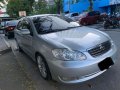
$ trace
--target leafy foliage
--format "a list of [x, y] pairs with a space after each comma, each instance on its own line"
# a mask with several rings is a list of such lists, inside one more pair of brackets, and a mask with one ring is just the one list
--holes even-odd
[[62, 10], [62, 4], [63, 0], [54, 0], [57, 11], [58, 14], [60, 14]]
[[34, 2], [33, 9], [32, 15], [33, 14], [45, 14], [52, 13], [56, 13], [56, 5], [52, 5], [52, 6], [48, 4], [45, 0], [38, 0], [38, 2]]
[[10, 16], [14, 17], [18, 17], [19, 11], [26, 11], [27, 13], [27, 15], [39, 14], [52, 13], [60, 13], [62, 10], [62, 1], [64, 0], [54, 0], [55, 5], [54, 3], [54, 5], [48, 5], [50, 4], [46, 3], [46, 0], [38, 0], [38, 2], [35, 2], [35, 0], [9, 0], [8, 3], [7, 8], [7, 12]]
[[40, 14], [47, 13], [47, 5], [45, 1], [46, 0], [38, 0], [38, 2], [34, 2], [33, 7], [33, 14]]
[[19, 15], [19, 11], [26, 11], [26, 12], [28, 16], [31, 12], [32, 10], [32, 2], [33, 4], [34, 0], [9, 0], [7, 6], [7, 12], [10, 16], [14, 17], [18, 17]]

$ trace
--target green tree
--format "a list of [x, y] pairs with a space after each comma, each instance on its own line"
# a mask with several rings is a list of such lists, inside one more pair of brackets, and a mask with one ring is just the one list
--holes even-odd
[[57, 11], [57, 12], [59, 15], [62, 11], [62, 4], [63, 0], [54, 0]]
[[38, 2], [34, 2], [33, 6], [34, 10], [33, 9], [33, 14], [45, 14], [49, 13], [49, 7], [46, 2], [45, 0], [38, 0]]
[[26, 11], [27, 15], [29, 15], [30, 14], [32, 10], [32, 6], [30, 5], [32, 5], [30, 1], [28, 0], [9, 0], [7, 6], [7, 13], [12, 17], [18, 17], [19, 15], [19, 11]]

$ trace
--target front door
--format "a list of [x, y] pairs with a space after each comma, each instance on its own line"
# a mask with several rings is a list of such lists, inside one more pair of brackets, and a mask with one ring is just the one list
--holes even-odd
[[[22, 32], [23, 33], [22, 36], [23, 40], [22, 38], [22, 43], [24, 48], [28, 55], [29, 54], [31, 56], [33, 56], [33, 49], [34, 51], [33, 46], [33, 38], [32, 25], [30, 25], [30, 24], [27, 20], [23, 20], [22, 27], [21, 33]], [[29, 32], [29, 33], [28, 34], [28, 32]]]

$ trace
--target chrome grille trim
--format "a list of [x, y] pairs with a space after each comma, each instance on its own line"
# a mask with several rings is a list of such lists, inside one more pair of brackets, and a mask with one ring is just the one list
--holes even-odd
[[99, 44], [93, 48], [89, 50], [88, 51], [88, 52], [91, 56], [96, 57], [102, 55], [110, 50], [111, 46], [111, 42], [109, 41], [105, 41], [107, 42], [104, 42], [100, 44]]

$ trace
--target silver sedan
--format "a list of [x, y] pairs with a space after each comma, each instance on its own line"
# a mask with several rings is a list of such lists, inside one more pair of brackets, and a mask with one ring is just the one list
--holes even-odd
[[105, 33], [92, 28], [84, 27], [79, 26], [78, 24], [67, 18], [59, 15], [49, 15], [43, 14], [45, 15], [38, 15], [25, 17], [21, 19], [17, 26], [15, 30], [15, 40], [16, 40], [19, 51], [23, 51], [29, 55], [35, 62], [37, 62], [40, 73], [42, 77], [46, 80], [54, 79], [55, 80], [64, 83], [77, 83], [89, 80], [101, 74], [111, 67], [115, 62], [116, 60], [116, 51], [117, 51], [116, 47], [114, 43], [109, 36]]

